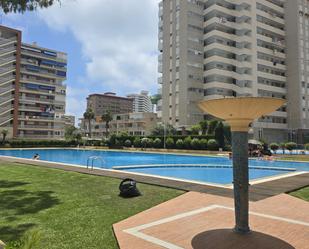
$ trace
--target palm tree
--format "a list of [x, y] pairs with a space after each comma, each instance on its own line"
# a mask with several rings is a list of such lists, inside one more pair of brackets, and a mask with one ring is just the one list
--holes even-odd
[[106, 133], [106, 137], [108, 137], [109, 133], [109, 124], [111, 120], [112, 122], [113, 118], [110, 112], [108, 110], [106, 113], [101, 116], [103, 117], [101, 117], [104, 122], [105, 120]]
[[95, 117], [95, 115], [92, 109], [91, 108], [87, 108], [86, 112], [83, 115], [84, 119], [88, 121], [88, 128], [89, 136], [91, 139], [91, 119], [92, 121]]
[[9, 131], [7, 129], [3, 129], [2, 131], [1, 129], [2, 139], [2, 143], [4, 143], [6, 138], [6, 136], [7, 136]]

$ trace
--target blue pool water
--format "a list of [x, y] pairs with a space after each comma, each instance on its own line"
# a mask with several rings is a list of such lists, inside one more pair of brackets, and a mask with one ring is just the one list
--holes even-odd
[[[94, 161], [94, 167], [111, 168], [115, 166], [148, 165], [169, 165], [170, 167], [147, 167], [124, 169], [128, 171], [144, 173], [198, 181], [218, 183], [231, 183], [232, 177], [231, 160], [225, 157], [214, 157], [166, 154], [152, 153], [126, 152], [100, 151], [96, 150], [56, 149], [17, 149], [13, 150], [0, 150], [0, 155], [11, 156], [23, 158], [32, 158], [35, 153], [39, 153], [40, 160], [82, 165], [87, 165], [87, 159], [91, 156], [98, 156], [103, 158], [104, 162]], [[262, 177], [271, 176], [289, 172], [278, 168], [294, 168], [301, 171], [309, 171], [309, 163], [301, 162], [250, 160], [249, 165], [254, 168], [250, 168], [250, 179], [254, 179]], [[210, 166], [210, 168], [204, 167], [171, 167], [176, 164], [188, 165], [193, 166], [197, 165]], [[258, 169], [255, 167], [267, 167], [271, 169]], [[213, 166], [224, 166], [224, 168], [213, 168]]]

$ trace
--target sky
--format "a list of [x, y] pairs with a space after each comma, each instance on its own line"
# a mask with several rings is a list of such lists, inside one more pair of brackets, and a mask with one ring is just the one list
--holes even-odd
[[0, 20], [3, 25], [22, 30], [22, 41], [28, 43], [36, 42], [39, 46], [66, 52], [68, 56], [67, 79], [65, 83], [67, 87], [67, 96], [66, 113], [81, 117], [86, 108], [86, 97], [91, 93], [103, 93], [109, 91], [115, 92], [119, 95], [124, 96], [130, 93], [137, 93], [143, 90], [147, 90], [152, 94], [157, 93], [157, 59], [158, 29], [158, 0], [124, 0], [120, 1], [110, 0], [61, 0], [61, 4], [57, 3], [50, 8], [22, 14], [2, 14]]

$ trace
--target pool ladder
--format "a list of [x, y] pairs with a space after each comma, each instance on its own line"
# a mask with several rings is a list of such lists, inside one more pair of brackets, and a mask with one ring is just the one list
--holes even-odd
[[90, 168], [90, 165], [92, 170], [93, 170], [94, 161], [98, 160], [102, 163], [101, 164], [102, 167], [105, 162], [102, 157], [98, 156], [89, 156], [87, 160], [87, 169]]

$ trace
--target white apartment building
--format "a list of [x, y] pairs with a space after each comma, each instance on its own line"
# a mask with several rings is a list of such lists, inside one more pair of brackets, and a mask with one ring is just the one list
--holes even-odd
[[158, 83], [162, 85], [162, 121], [178, 127], [188, 127], [210, 117], [202, 113], [197, 106], [198, 101], [223, 97], [248, 96], [266, 96], [287, 99], [287, 105], [268, 116], [263, 117], [252, 124], [253, 136], [258, 139], [264, 139], [270, 142], [275, 141], [285, 141], [289, 138], [301, 143], [304, 139], [304, 134], [309, 130], [309, 125], [304, 116], [308, 117], [308, 107], [303, 107], [301, 103], [307, 103], [307, 95], [301, 93], [301, 87], [309, 83], [308, 75], [309, 69], [304, 62], [306, 58], [301, 59], [301, 54], [306, 54], [306, 44], [309, 40], [306, 36], [306, 21], [308, 22], [308, 8], [309, 2], [305, 0], [198, 0], [164, 0], [159, 3], [159, 74]]
[[9, 137], [28, 139], [60, 139], [64, 137], [64, 130], [65, 122], [63, 118], [65, 111], [65, 106], [66, 86], [62, 83], [66, 78], [67, 55], [64, 53], [40, 47], [35, 44], [26, 44], [21, 42], [21, 31], [2, 26], [0, 26], [0, 129], [9, 129]]
[[133, 112], [153, 112], [153, 106], [151, 101], [151, 97], [148, 94], [150, 93], [147, 91], [141, 91], [140, 94], [131, 94], [127, 95], [128, 98], [132, 98], [133, 100]]

